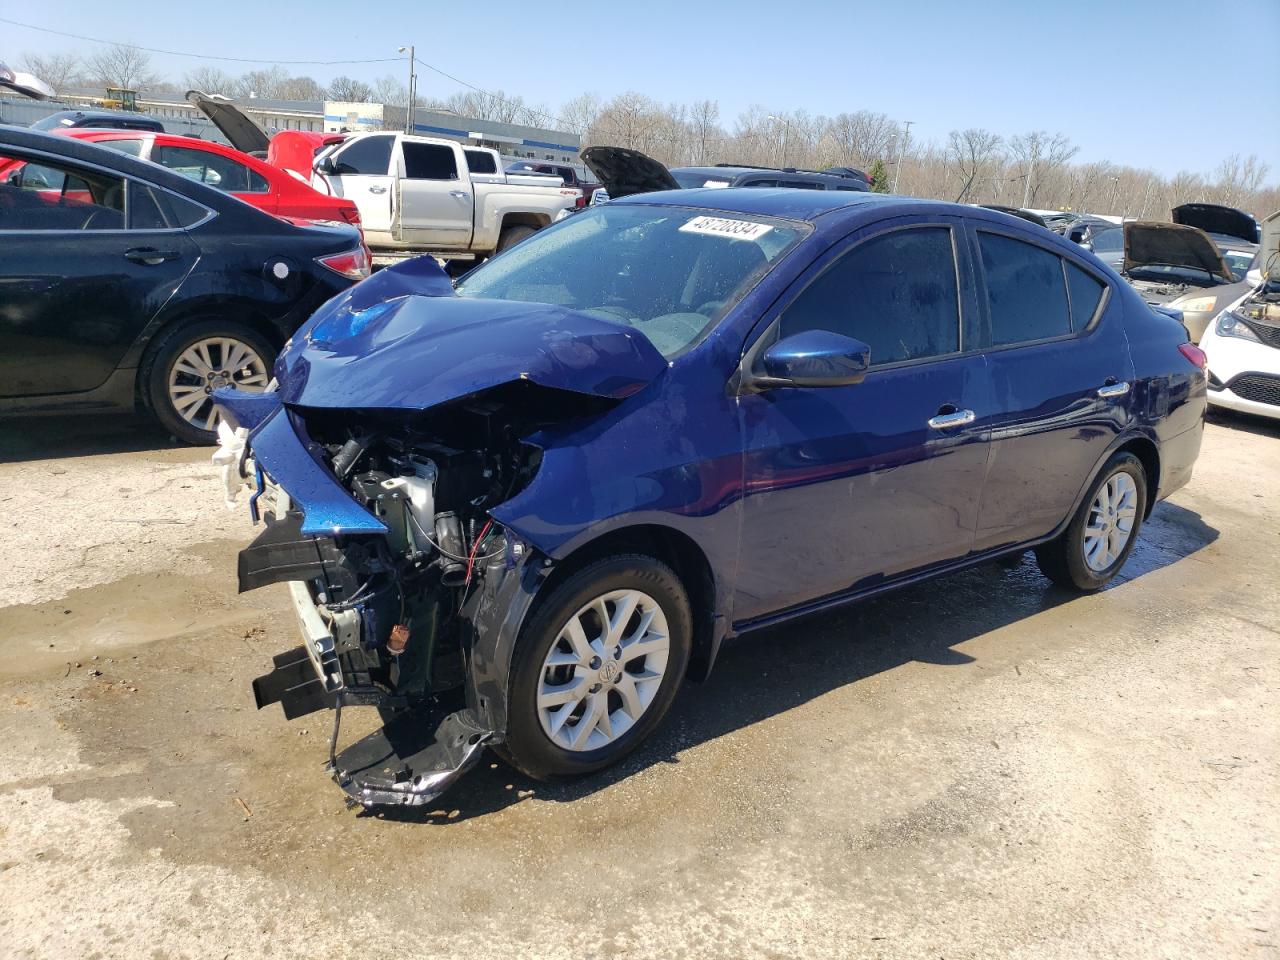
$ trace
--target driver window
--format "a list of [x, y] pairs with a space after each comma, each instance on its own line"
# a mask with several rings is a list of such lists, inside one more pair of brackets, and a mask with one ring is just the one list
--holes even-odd
[[870, 348], [872, 366], [946, 355], [960, 351], [960, 319], [956, 269], [951, 233], [947, 227], [924, 227], [889, 232], [859, 244], [830, 266], [788, 306], [779, 321], [779, 338], [820, 328], [865, 342]]
[[95, 171], [89, 171], [59, 164], [29, 163], [19, 157], [0, 154], [0, 231], [85, 230], [118, 230], [124, 227], [124, 183], [122, 179]]

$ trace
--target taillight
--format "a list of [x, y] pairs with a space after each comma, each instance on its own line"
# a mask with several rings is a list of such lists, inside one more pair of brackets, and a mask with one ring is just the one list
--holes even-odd
[[1207, 357], [1206, 353], [1193, 343], [1188, 342], [1180, 345], [1178, 349], [1183, 356], [1200, 370], [1205, 370], [1207, 367]]
[[370, 274], [370, 259], [367, 251], [362, 244], [355, 249], [332, 255], [317, 258], [317, 262], [331, 270], [343, 276], [353, 280], [361, 280], [367, 278]]
[[580, 209], [586, 207], [588, 202], [585, 196], [580, 195], [575, 201], [575, 208]]

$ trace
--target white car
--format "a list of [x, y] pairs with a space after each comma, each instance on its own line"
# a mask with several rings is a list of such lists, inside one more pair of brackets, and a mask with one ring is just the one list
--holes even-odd
[[1199, 343], [1208, 358], [1208, 402], [1215, 406], [1280, 420], [1280, 213], [1275, 213], [1263, 223], [1262, 244], [1248, 274], [1249, 292], [1232, 303], [1206, 329]]

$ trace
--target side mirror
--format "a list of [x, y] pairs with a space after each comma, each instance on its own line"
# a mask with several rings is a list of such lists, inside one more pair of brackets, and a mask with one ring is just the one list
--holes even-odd
[[826, 387], [856, 384], [864, 378], [870, 366], [870, 348], [863, 342], [837, 333], [821, 330], [809, 330], [785, 338], [768, 347], [760, 358], [759, 366], [764, 375], [754, 378], [758, 387]]
[[318, 161], [315, 165], [315, 170], [324, 175], [334, 175], [338, 170], [331, 156], [325, 156]]

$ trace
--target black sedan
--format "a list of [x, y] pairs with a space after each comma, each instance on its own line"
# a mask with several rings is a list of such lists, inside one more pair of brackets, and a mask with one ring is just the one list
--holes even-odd
[[210, 397], [219, 385], [261, 390], [268, 384], [275, 355], [293, 331], [323, 302], [369, 273], [368, 255], [358, 231], [348, 226], [288, 223], [219, 191], [164, 168], [75, 139], [0, 126], [0, 416], [57, 411], [127, 409], [151, 412], [174, 436], [189, 442], [212, 442], [219, 414]]

